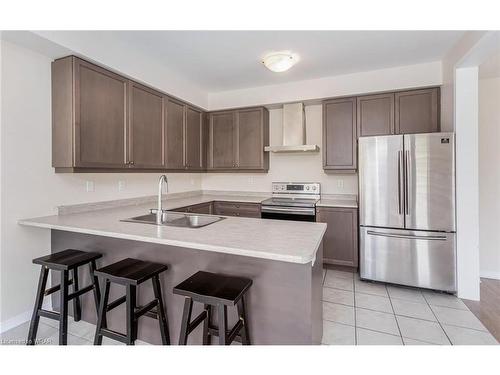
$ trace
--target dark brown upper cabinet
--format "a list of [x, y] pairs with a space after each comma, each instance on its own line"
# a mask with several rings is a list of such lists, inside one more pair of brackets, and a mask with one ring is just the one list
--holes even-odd
[[52, 141], [53, 147], [52, 164], [57, 172], [127, 171], [184, 170], [200, 171], [205, 169], [206, 151], [206, 127], [203, 122], [204, 112], [184, 102], [172, 99], [163, 93], [76, 57], [69, 56], [52, 62]]
[[185, 165], [184, 158], [184, 122], [185, 112], [184, 103], [169, 98], [165, 100], [166, 120], [165, 128], [166, 130], [166, 147], [165, 151], [166, 159], [166, 165], [167, 169], [184, 169]]
[[316, 222], [327, 223], [327, 229], [323, 241], [323, 263], [354, 267], [358, 267], [358, 212], [356, 208], [346, 208], [318, 207], [316, 210]]
[[75, 167], [96, 168], [113, 168], [120, 169], [128, 167], [126, 143], [127, 125], [128, 120], [127, 107], [128, 97], [127, 92], [128, 80], [118, 75], [74, 57], [70, 56], [66, 58], [55, 61], [52, 66], [52, 107], [53, 127], [52, 136], [53, 146], [52, 165], [56, 168], [70, 169]]
[[129, 143], [128, 162], [131, 167], [140, 169], [147, 168], [164, 168], [164, 147], [165, 143], [164, 128], [164, 114], [163, 95], [149, 88], [131, 81], [129, 87], [129, 135], [128, 139]]
[[194, 170], [203, 170], [205, 167], [205, 158], [204, 135], [203, 113], [200, 111], [190, 106], [186, 106], [185, 127], [184, 148], [185, 146], [185, 169]]
[[358, 137], [365, 136], [370, 136], [394, 134], [394, 93], [390, 93], [384, 94], [362, 96], [357, 98], [357, 131]]
[[439, 114], [439, 88], [432, 88], [430, 89], [414, 90], [395, 93], [395, 130], [397, 134], [423, 133], [434, 132], [438, 132], [440, 128]]
[[259, 107], [255, 108], [210, 113], [209, 123], [208, 170], [268, 171], [269, 166], [269, 158], [268, 153], [264, 152], [264, 147], [269, 144], [269, 115], [267, 109]]
[[237, 151], [236, 166], [239, 169], [260, 170], [258, 169], [267, 170], [269, 167], [269, 153], [264, 151], [264, 147], [269, 145], [269, 121], [267, 108], [256, 108], [254, 109], [240, 110], [236, 112]]
[[218, 169], [231, 169], [236, 168], [236, 160], [235, 119], [236, 113], [233, 111], [226, 112], [214, 113], [210, 114], [209, 135], [209, 169], [217, 170]]
[[343, 98], [341, 99], [330, 100], [323, 103], [323, 168], [330, 172], [338, 172], [342, 173], [355, 172], [357, 167], [356, 102], [356, 98]]

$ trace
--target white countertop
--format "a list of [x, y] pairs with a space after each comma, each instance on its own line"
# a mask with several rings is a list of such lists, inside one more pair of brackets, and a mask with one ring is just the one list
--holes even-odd
[[358, 204], [356, 199], [331, 198], [322, 198], [316, 203], [316, 207], [328, 207], [349, 208], [358, 208]]
[[[320, 223], [230, 217], [210, 225], [196, 229], [125, 222], [121, 220], [149, 213], [149, 209], [155, 207], [154, 202], [92, 211], [20, 220], [18, 224], [36, 227], [81, 233], [182, 247], [280, 261], [303, 264], [314, 262], [316, 254], [326, 229], [326, 224]], [[218, 200], [259, 203], [269, 196], [205, 195], [172, 199], [164, 201], [164, 209], [174, 209], [190, 205]]]

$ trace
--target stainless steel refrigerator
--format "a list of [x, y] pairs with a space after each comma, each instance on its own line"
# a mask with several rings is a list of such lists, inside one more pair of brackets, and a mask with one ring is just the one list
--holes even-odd
[[455, 207], [455, 158], [453, 133], [430, 133], [420, 134], [363, 137], [359, 138], [359, 196], [360, 218], [360, 278], [451, 292], [456, 292]]

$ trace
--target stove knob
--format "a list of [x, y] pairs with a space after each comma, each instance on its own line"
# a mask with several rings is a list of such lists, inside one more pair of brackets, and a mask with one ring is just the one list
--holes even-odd
[[309, 190], [309, 186], [306, 186], [306, 190]]
[[312, 189], [315, 190], [316, 190], [316, 186], [313, 186]]

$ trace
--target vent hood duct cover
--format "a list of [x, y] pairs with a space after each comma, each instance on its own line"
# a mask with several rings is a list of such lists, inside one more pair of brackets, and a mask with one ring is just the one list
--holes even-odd
[[283, 104], [283, 138], [282, 145], [274, 146], [266, 146], [264, 151], [277, 152], [315, 152], [319, 151], [319, 147], [316, 145], [306, 145], [306, 137], [305, 114], [303, 103], [295, 103], [291, 104]]

